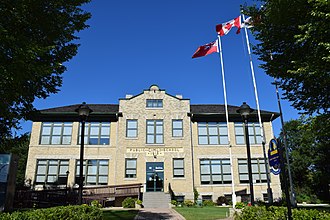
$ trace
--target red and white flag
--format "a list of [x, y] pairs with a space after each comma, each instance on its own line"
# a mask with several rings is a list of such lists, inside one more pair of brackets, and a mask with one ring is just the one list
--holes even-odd
[[241, 25], [241, 16], [238, 17], [229, 21], [228, 22], [216, 25], [216, 30], [220, 36], [222, 36], [226, 35], [230, 31], [233, 26], [237, 27], [236, 35], [240, 33]]
[[195, 51], [195, 52], [192, 57], [193, 58], [194, 58], [205, 56], [216, 52], [220, 52], [218, 50], [218, 40], [215, 41], [201, 46]]

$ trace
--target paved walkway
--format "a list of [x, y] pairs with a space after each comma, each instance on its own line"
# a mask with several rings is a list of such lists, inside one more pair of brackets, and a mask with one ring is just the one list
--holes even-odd
[[137, 220], [166, 220], [164, 219], [171, 220], [184, 220], [186, 219], [173, 209], [167, 209], [149, 208], [142, 208], [144, 209], [140, 209], [138, 213], [134, 219]]

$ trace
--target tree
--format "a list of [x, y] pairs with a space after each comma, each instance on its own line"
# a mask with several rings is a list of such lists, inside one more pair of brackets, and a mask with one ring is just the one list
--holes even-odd
[[80, 7], [91, 0], [36, 0], [32, 1], [28, 0], [2, 0], [0, 6], [0, 102], [0, 142], [11, 134], [11, 129], [19, 127], [19, 120], [25, 119], [30, 112], [34, 110], [33, 101], [37, 98], [47, 98], [49, 94], [58, 92], [59, 88], [62, 84], [62, 75], [66, 69], [64, 63], [68, 61], [76, 55], [78, 47], [76, 32], [80, 31], [88, 27], [85, 23], [90, 17], [90, 14], [82, 10]]
[[26, 133], [18, 137], [12, 137], [4, 139], [0, 145], [0, 153], [11, 153], [18, 156], [18, 165], [16, 179], [16, 185], [18, 188], [22, 188], [25, 184], [25, 171], [26, 167], [27, 159], [29, 144], [29, 134]]
[[[293, 180], [297, 197], [301, 198], [307, 195], [312, 198], [316, 196], [321, 199], [326, 201], [330, 201], [329, 189], [330, 179], [330, 165], [329, 161], [330, 153], [330, 140], [327, 134], [330, 128], [329, 123], [323, 120], [324, 115], [312, 117], [300, 117], [299, 119], [286, 122], [284, 128], [287, 134], [288, 146], [290, 154], [290, 161]], [[323, 121], [323, 124], [319, 123]]]
[[259, 42], [254, 48], [260, 60], [264, 62], [260, 67], [264, 68], [267, 74], [280, 80], [280, 87], [283, 89], [285, 98], [289, 100], [295, 108], [309, 114], [318, 113], [329, 114], [330, 96], [329, 88], [330, 82], [330, 32], [329, 28], [330, 18], [330, 8], [328, 0], [261, 0], [263, 7], [259, 8], [255, 6], [245, 8], [245, 13], [250, 14], [255, 22], [252, 30], [255, 37]]

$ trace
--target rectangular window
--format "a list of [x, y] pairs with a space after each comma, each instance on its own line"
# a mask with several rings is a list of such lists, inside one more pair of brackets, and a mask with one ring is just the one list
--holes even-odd
[[[253, 123], [248, 123], [249, 140], [250, 144], [260, 144], [262, 143], [261, 130], [259, 124]], [[245, 131], [244, 124], [242, 123], [235, 123], [235, 132], [236, 144], [241, 145], [245, 144]]]
[[[83, 167], [84, 186], [85, 185], [108, 185], [108, 173], [109, 161], [107, 160], [84, 160]], [[80, 160], [76, 160], [76, 181], [77, 185], [79, 183], [80, 167]]]
[[69, 160], [37, 160], [37, 165], [35, 181], [36, 184], [45, 184], [62, 185], [66, 185], [67, 183], [67, 178], [69, 167]]
[[228, 137], [227, 124], [224, 122], [198, 122], [198, 141], [199, 145], [223, 145], [228, 144]]
[[172, 120], [172, 136], [175, 137], [183, 137], [183, 120], [179, 119], [180, 120]]
[[[266, 183], [267, 181], [267, 175], [264, 160], [263, 158], [259, 158], [255, 159], [251, 159], [252, 173], [253, 184], [254, 183]], [[248, 168], [247, 163], [247, 159], [238, 159], [239, 176], [240, 182], [241, 183], [249, 183]]]
[[214, 201], [212, 199], [212, 195], [202, 195], [202, 201]]
[[182, 158], [178, 159], [173, 159], [173, 177], [184, 177], [185, 172], [184, 171], [184, 159], [180, 159]]
[[126, 159], [125, 172], [125, 178], [136, 178], [136, 172], [137, 164], [137, 160], [135, 159]]
[[201, 183], [202, 184], [230, 184], [232, 181], [230, 165], [230, 160], [228, 159], [201, 159], [200, 162]]
[[146, 102], [146, 107], [149, 108], [162, 108], [163, 106], [163, 100], [161, 99], [147, 99]]
[[137, 137], [138, 131], [138, 127], [137, 127], [138, 125], [137, 120], [133, 120], [129, 119], [131, 120], [127, 120], [126, 129], [126, 137], [130, 138], [134, 138]]
[[147, 144], [163, 144], [163, 120], [147, 120], [147, 135], [146, 140], [147, 138]]
[[66, 122], [43, 122], [42, 124], [41, 133], [40, 144], [43, 145], [70, 145], [71, 143], [72, 127], [72, 123]]
[[[86, 145], [109, 145], [110, 137], [110, 122], [89, 122], [85, 124], [85, 134], [84, 141]], [[78, 142], [80, 145], [81, 139], [81, 125], [80, 123], [79, 138]]]

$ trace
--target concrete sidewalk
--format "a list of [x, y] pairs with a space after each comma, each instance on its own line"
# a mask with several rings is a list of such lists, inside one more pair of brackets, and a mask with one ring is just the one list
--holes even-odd
[[144, 209], [140, 209], [138, 213], [134, 219], [137, 220], [147, 220], [145, 219], [152, 220], [162, 220], [166, 219], [175, 220], [184, 220], [186, 219], [173, 209], [169, 209], [151, 208], [142, 208]]

